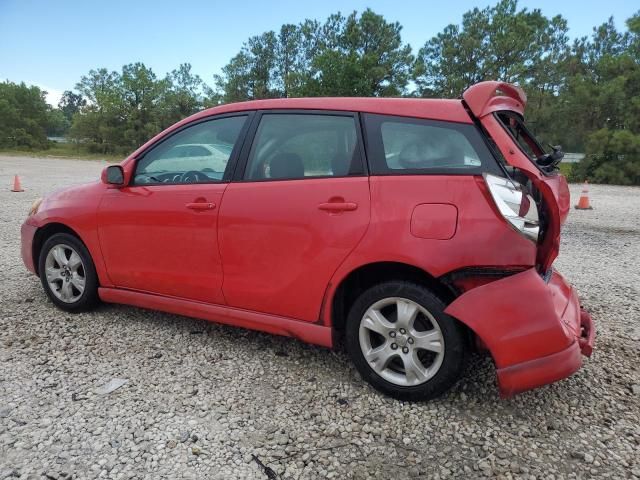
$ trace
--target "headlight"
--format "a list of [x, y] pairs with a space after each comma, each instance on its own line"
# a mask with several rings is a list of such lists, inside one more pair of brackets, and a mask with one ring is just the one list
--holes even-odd
[[37, 198], [33, 203], [30, 208], [28, 215], [29, 216], [36, 215], [34, 214], [38, 213], [38, 210], [43, 200], [42, 198]]
[[519, 232], [531, 240], [537, 241], [540, 230], [537, 206], [533, 198], [527, 194], [522, 185], [513, 180], [488, 174], [484, 174], [485, 181], [496, 205], [503, 217]]

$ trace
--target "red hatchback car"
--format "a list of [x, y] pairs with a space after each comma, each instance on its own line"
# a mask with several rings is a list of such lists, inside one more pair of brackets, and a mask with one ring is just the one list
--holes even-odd
[[590, 316], [580, 306], [575, 290], [551, 266], [559, 251], [560, 230], [570, 208], [567, 182], [554, 168], [563, 155], [557, 148], [548, 154], [522, 123], [526, 99], [521, 89], [501, 82], [483, 82], [468, 89], [460, 100], [364, 98], [317, 98], [262, 100], [216, 107], [193, 115], [156, 136], [120, 164], [105, 168], [100, 182], [66, 188], [36, 202], [22, 228], [22, 255], [27, 268], [40, 276], [45, 291], [54, 303], [66, 311], [87, 310], [99, 300], [165, 311], [288, 336], [331, 348], [340, 337], [361, 375], [376, 388], [399, 399], [428, 399], [445, 391], [460, 377], [468, 351], [487, 350], [494, 360], [501, 394], [507, 396], [567, 377], [581, 367], [581, 355], [590, 355], [595, 334]]

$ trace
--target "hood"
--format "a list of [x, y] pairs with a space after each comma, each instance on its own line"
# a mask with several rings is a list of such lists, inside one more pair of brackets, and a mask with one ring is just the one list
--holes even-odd
[[43, 205], [46, 203], [65, 203], [70, 201], [75, 202], [81, 199], [85, 199], [92, 196], [102, 186], [102, 182], [98, 180], [94, 181], [62, 187], [44, 195], [43, 200]]

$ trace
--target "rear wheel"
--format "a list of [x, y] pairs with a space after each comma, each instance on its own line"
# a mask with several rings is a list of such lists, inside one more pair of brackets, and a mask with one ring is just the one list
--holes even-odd
[[393, 397], [404, 400], [424, 400], [438, 396], [450, 388], [458, 379], [463, 371], [466, 351], [463, 332], [453, 319], [444, 313], [445, 305], [425, 287], [405, 281], [392, 281], [377, 285], [363, 292], [351, 308], [346, 324], [346, 341], [347, 349], [356, 367], [362, 376], [377, 389]]
[[82, 242], [75, 236], [65, 233], [58, 233], [53, 235], [45, 241], [39, 256], [39, 270], [41, 282], [49, 298], [61, 309], [71, 312], [85, 311], [95, 306], [98, 301], [97, 287], [98, 283], [94, 265], [88, 251]]

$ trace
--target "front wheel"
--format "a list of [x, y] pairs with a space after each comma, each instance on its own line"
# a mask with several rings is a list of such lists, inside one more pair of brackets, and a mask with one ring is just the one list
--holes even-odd
[[402, 400], [424, 400], [434, 398], [447, 390], [459, 379], [464, 367], [466, 352], [464, 335], [456, 321], [444, 313], [445, 305], [427, 289], [419, 285], [403, 281], [392, 281], [377, 285], [363, 292], [354, 303], [348, 316], [346, 328], [346, 344], [348, 352], [362, 377], [383, 393]]
[[98, 282], [94, 264], [88, 251], [82, 242], [75, 236], [65, 233], [56, 233], [46, 240], [39, 255], [39, 271], [41, 282], [49, 298], [61, 309], [71, 312], [87, 311], [98, 303]]

